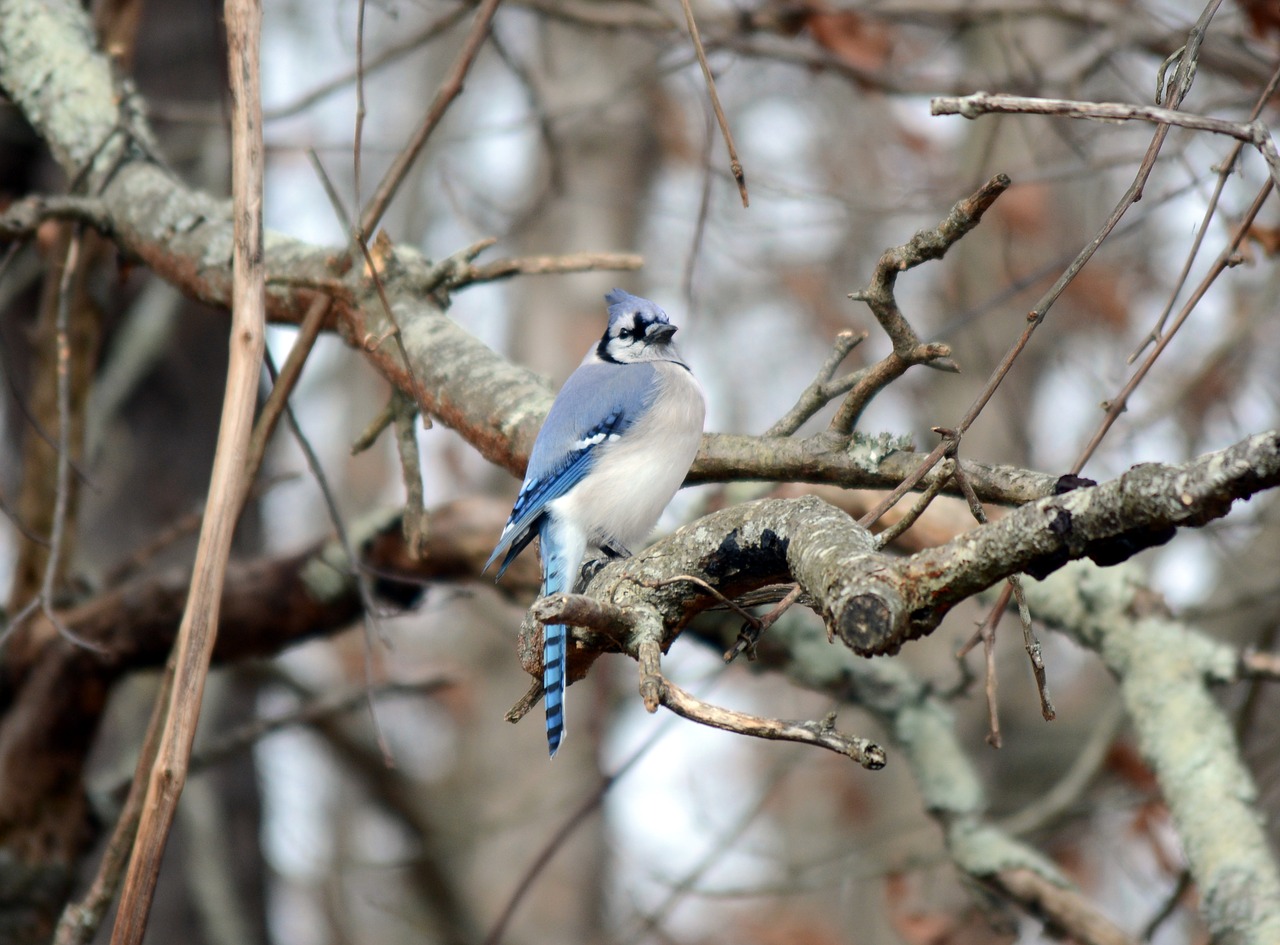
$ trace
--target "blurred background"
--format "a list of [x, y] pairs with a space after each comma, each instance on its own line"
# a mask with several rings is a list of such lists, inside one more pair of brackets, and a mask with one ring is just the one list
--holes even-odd
[[[439, 259], [488, 236], [498, 240], [482, 259], [589, 251], [642, 253], [640, 272], [521, 277], [458, 292], [449, 315], [488, 345], [560, 385], [604, 326], [603, 293], [616, 284], [657, 300], [681, 328], [678, 341], [709, 395], [708, 431], [762, 433], [795, 402], [843, 329], [870, 331], [847, 365], [872, 363], [891, 348], [864, 306], [846, 297], [866, 285], [881, 251], [940, 221], [952, 204], [1001, 171], [1014, 186], [946, 258], [901, 276], [897, 298], [921, 338], [951, 344], [961, 375], [916, 368], [875, 401], [859, 428], [934, 446], [933, 426], [953, 426], [1025, 324], [1026, 313], [1090, 240], [1135, 178], [1153, 128], [1023, 115], [930, 118], [930, 97], [985, 91], [1152, 104], [1161, 62], [1180, 48], [1203, 8], [1192, 2], [917, 1], [693, 4], [746, 175], [751, 208], [743, 209], [677, 3], [508, 0], [457, 99], [382, 223], [395, 242]], [[873, 773], [804, 747], [750, 741], [642, 710], [630, 661], [607, 657], [570, 691], [567, 745], [548, 763], [539, 716], [511, 726], [502, 716], [529, 686], [515, 654], [515, 634], [530, 597], [483, 581], [430, 586], [420, 608], [384, 622], [371, 660], [360, 627], [257, 664], [217, 670], [207, 695], [202, 745], [259, 718], [288, 717], [320, 695], [402, 682], [375, 710], [394, 765], [385, 764], [365, 703], [254, 739], [188, 783], [149, 932], [149, 942], [245, 943], [939, 943], [1043, 941], [1043, 926], [969, 885], [951, 864], [904, 763]], [[998, 653], [1003, 748], [987, 747], [981, 653], [955, 658], [985, 612], [973, 606], [895, 658], [944, 697], [998, 822], [1010, 822], [1127, 932], [1166, 945], [1205, 941], [1166, 812], [1123, 727], [1111, 681], [1095, 657], [1046, 632], [1046, 659], [1060, 718], [1043, 723], [1015, 623], [1006, 622]], [[1262, 160], [1247, 150], [1215, 193], [1232, 141], [1173, 129], [1141, 197], [1062, 297], [964, 441], [965, 458], [1062, 474], [1077, 460], [1169, 305], [1176, 316], [1268, 178]], [[203, 501], [222, 393], [227, 319], [138, 270], [120, 270], [106, 245], [80, 286], [100, 313], [75, 346], [95, 366], [85, 427], [73, 573], [84, 588], [106, 586], [124, 560]], [[268, 228], [337, 248], [346, 238], [307, 152], [314, 151], [349, 208], [367, 199], [433, 98], [472, 19], [470, 4], [382, 0], [364, 6], [364, 106], [356, 181], [357, 2], [271, 0], [263, 36]], [[1136, 462], [1178, 462], [1280, 424], [1279, 218], [1270, 202], [1088, 463], [1083, 475], [1110, 479]], [[146, 5], [120, 64], [135, 77], [164, 156], [186, 181], [220, 196], [229, 192], [223, 35], [218, 4], [174, 0]], [[1140, 557], [1152, 584], [1183, 617], [1238, 645], [1273, 647], [1280, 622], [1280, 514], [1266, 493], [1223, 520]], [[337, 338], [321, 338], [292, 403], [348, 522], [403, 504], [405, 491], [391, 436], [353, 457], [350, 444], [387, 402], [386, 383]], [[52, 246], [19, 255], [0, 284], [6, 394], [0, 484], [14, 507], [41, 484], [30, 457], [44, 448], [23, 407], [39, 394]], [[1280, 20], [1273, 3], [1224, 2], [1211, 20], [1187, 111], [1245, 120], [1275, 69]], [[776, 718], [817, 718], [839, 707], [843, 729], [883, 740], [874, 717], [746, 663], [730, 665], [690, 634], [664, 664], [678, 683], [713, 703]], [[258, 502], [237, 536], [243, 555], [293, 552], [333, 531], [324, 500], [295, 440], [279, 435]], [[440, 424], [419, 433], [428, 508], [482, 497], [504, 516], [519, 484]], [[94, 759], [91, 792], [108, 822], [132, 763], [156, 681], [143, 673], [116, 687]], [[1270, 813], [1280, 799], [1271, 692], [1224, 693]], [[745, 483], [685, 489], [661, 522], [668, 531], [713, 505], [812, 491], [856, 511], [879, 497], [832, 489]], [[38, 145], [11, 108], [1, 113], [0, 189], [11, 197], [57, 184]], [[39, 570], [10, 526], [0, 529], [0, 568], [13, 612]], [[964, 505], [943, 498], [899, 546], [910, 551], [971, 527]], [[1070, 775], [1070, 802], [1039, 818], [1037, 802]], [[143, 567], [190, 560], [191, 539], [170, 543]], [[283, 359], [294, 330], [273, 327], [268, 344]]]

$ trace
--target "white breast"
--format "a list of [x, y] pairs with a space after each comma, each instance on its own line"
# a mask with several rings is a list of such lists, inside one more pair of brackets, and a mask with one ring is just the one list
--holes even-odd
[[568, 494], [548, 504], [557, 513], [583, 528], [593, 546], [609, 539], [634, 552], [647, 537], [685, 477], [699, 448], [705, 416], [705, 401], [701, 387], [687, 368], [668, 362], [657, 364], [659, 384], [651, 409], [617, 441], [600, 447], [602, 454], [588, 477]]

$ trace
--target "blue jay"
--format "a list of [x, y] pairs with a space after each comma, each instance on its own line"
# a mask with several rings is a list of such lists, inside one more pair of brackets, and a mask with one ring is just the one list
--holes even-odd
[[[535, 535], [539, 536], [543, 573], [542, 595], [574, 591], [587, 548], [597, 549], [609, 557], [626, 556], [646, 538], [685, 477], [699, 447], [705, 415], [704, 393], [670, 339], [677, 329], [656, 303], [615, 288], [605, 296], [609, 317], [607, 329], [557, 395], [534, 444], [523, 483], [511, 513], [485, 569], [501, 556], [498, 578]], [[563, 703], [566, 680], [566, 626], [545, 626], [543, 676], [549, 753], [554, 756], [563, 737]]]

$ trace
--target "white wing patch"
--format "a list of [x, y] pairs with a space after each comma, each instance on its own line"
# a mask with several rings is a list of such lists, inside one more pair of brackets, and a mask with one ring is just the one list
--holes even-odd
[[619, 434], [615, 433], [611, 433], [602, 430], [590, 436], [577, 440], [572, 444], [571, 448], [574, 452], [589, 449], [602, 443], [615, 441], [619, 439]]

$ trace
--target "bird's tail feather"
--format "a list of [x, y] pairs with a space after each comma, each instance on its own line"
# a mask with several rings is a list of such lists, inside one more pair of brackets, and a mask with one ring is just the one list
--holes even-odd
[[[541, 550], [544, 574], [543, 595], [574, 591], [585, 550], [585, 538], [548, 515], [541, 529]], [[554, 624], [544, 626], [543, 680], [549, 755], [554, 756], [562, 741], [564, 733], [564, 702], [567, 679], [567, 652], [568, 634], [566, 625]]]
[[546, 726], [549, 754], [554, 757], [562, 740], [564, 731], [565, 664], [567, 627], [563, 625], [546, 625], [545, 631], [543, 680], [545, 693]]

